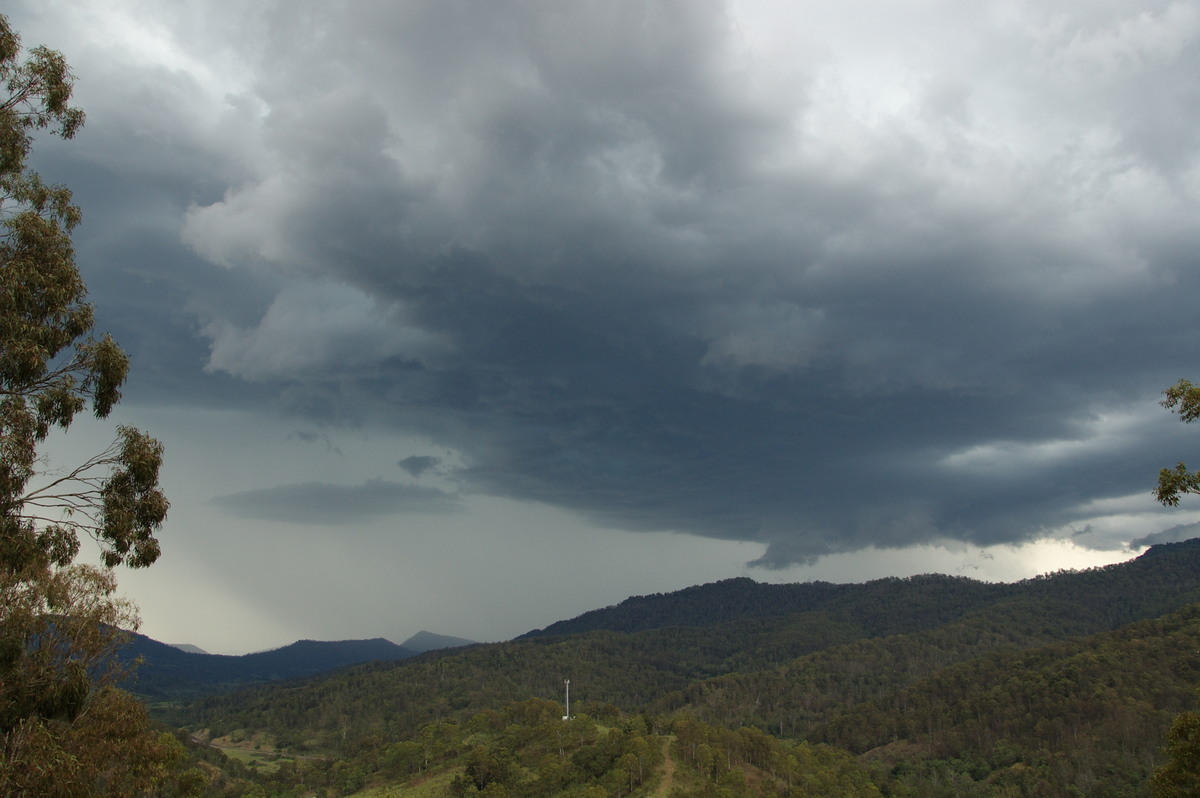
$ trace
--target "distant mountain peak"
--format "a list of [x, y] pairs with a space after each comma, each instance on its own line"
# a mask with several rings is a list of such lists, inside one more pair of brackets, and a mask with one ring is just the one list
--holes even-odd
[[477, 642], [462, 638], [437, 634], [422, 630], [401, 643], [402, 647], [418, 653], [441, 649], [472, 645]]
[[168, 644], [172, 647], [188, 653], [199, 654], [207, 654], [210, 653], [197, 646], [189, 643], [180, 643], [178, 644]]

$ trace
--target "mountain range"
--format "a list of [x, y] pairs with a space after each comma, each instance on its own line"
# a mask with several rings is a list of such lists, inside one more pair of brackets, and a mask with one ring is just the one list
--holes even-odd
[[301, 640], [277, 649], [241, 655], [217, 655], [166, 644], [136, 633], [122, 650], [121, 657], [128, 663], [139, 663], [123, 686], [144, 698], [153, 700], [176, 699], [223, 691], [244, 685], [299, 678], [365, 662], [403, 660], [429, 651], [473, 644], [468, 640], [421, 631], [399, 645], [382, 638], [359, 640], [327, 641]]

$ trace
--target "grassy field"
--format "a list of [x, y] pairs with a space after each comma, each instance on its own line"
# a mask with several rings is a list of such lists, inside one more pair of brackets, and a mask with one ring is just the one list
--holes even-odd
[[371, 788], [354, 794], [350, 798], [443, 798], [448, 795], [451, 781], [462, 769], [456, 769], [437, 774], [427, 778], [422, 778], [403, 784]]
[[258, 751], [250, 749], [231, 747], [214, 746], [229, 758], [238, 760], [250, 767], [265, 773], [270, 773], [276, 771], [282, 763], [296, 761], [275, 751]]
[[218, 749], [228, 757], [239, 761], [248, 766], [265, 773], [275, 772], [283, 762], [295, 762], [294, 758], [282, 754], [274, 747], [274, 740], [267, 734], [257, 733], [247, 737], [244, 733], [236, 732], [228, 736], [215, 738], [209, 741], [209, 745]]

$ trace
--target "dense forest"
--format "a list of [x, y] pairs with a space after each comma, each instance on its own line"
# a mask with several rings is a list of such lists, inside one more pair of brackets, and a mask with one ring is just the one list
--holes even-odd
[[[157, 701], [153, 715], [176, 729], [207, 777], [209, 795], [444, 795], [675, 794], [679, 795], [1096, 796], [1150, 795], [1149, 776], [1164, 763], [1164, 743], [1173, 718], [1194, 708], [1200, 660], [1200, 540], [1154, 547], [1132, 562], [1081, 572], [1061, 572], [1005, 586], [937, 575], [879, 580], [859, 585], [760, 585], [742, 578], [624, 602], [504, 643], [478, 645], [344, 668], [321, 676], [277, 682], [195, 700]], [[563, 680], [572, 680], [572, 720], [562, 719]]]

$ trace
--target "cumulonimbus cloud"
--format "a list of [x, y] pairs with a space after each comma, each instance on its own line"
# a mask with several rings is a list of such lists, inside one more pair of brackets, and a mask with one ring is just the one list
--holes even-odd
[[[261, 37], [244, 41], [246, 75], [228, 108], [246, 139], [223, 162], [226, 185], [190, 205], [183, 234], [198, 256], [273, 293], [255, 316], [207, 302], [199, 309], [211, 370], [282, 391], [308, 413], [339, 413], [420, 433], [464, 455], [457, 478], [474, 490], [568, 507], [622, 528], [675, 530], [766, 543], [771, 565], [870, 546], [944, 539], [1008, 543], [1086, 523], [1097, 498], [1132, 495], [1151, 480], [1167, 436], [1152, 421], [1156, 393], [1196, 364], [1178, 354], [1194, 344], [1200, 111], [1189, 92], [1200, 64], [1200, 15], [1182, 2], [1056, 2], [1014, 9], [999, 3], [865, 4], [788, 20], [789, 4], [698, 2], [494, 2], [465, 16], [454, 3], [413, 0], [342, 13], [316, 0], [247, 11]], [[226, 497], [223, 506], [246, 514], [322, 495], [367, 512], [452, 504], [446, 496], [385, 482], [352, 488], [288, 489]], [[1144, 435], [1116, 435], [1106, 420], [1134, 414]]]

